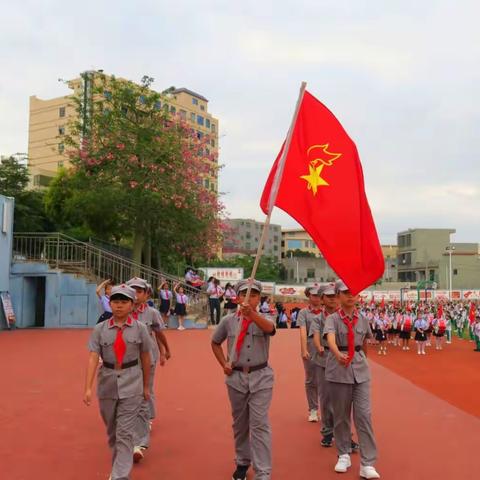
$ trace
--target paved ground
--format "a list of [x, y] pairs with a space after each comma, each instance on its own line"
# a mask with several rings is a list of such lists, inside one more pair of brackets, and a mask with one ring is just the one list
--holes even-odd
[[[0, 478], [7, 480], [92, 480], [109, 478], [109, 450], [96, 403], [88, 408], [81, 403], [86, 359], [86, 343], [89, 333], [85, 330], [27, 330], [0, 333], [2, 388], [0, 427], [3, 442], [0, 451]], [[450, 480], [458, 477], [464, 480], [478, 478], [477, 459], [473, 454], [480, 437], [480, 404], [478, 400], [480, 380], [480, 354], [474, 353], [469, 342], [458, 340], [443, 352], [429, 351], [425, 357], [419, 357], [413, 352], [392, 351], [385, 357], [371, 353], [374, 424], [379, 447], [378, 469], [385, 480]], [[161, 370], [156, 385], [160, 414], [154, 426], [152, 444], [143, 463], [135, 467], [132, 480], [164, 480], [229, 479], [233, 465], [233, 445], [230, 428], [231, 422], [223, 376], [210, 351], [209, 331], [168, 332], [174, 355], [168, 366]], [[274, 435], [274, 480], [346, 479], [358, 478], [358, 458], [354, 458], [352, 471], [340, 476], [332, 472], [336, 451], [319, 447], [318, 425], [307, 423], [301, 364], [298, 353], [298, 331], [279, 331], [272, 343], [272, 364], [277, 374], [271, 416]]]

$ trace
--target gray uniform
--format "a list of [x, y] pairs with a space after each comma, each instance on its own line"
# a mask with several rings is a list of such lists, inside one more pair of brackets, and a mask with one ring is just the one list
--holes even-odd
[[[107, 368], [101, 365], [98, 373], [97, 384], [97, 393], [99, 400], [100, 412], [107, 429], [108, 443], [113, 452], [112, 463], [112, 480], [128, 480], [133, 462], [133, 432], [138, 410], [143, 400], [143, 375], [139, 357], [141, 352], [151, 351], [151, 344], [147, 329], [144, 325], [129, 319], [124, 326], [123, 336], [126, 346], [126, 350], [123, 360], [123, 365], [137, 360], [137, 365], [120, 370]], [[113, 318], [96, 325], [92, 333], [88, 345], [89, 351], [98, 353], [105, 363], [116, 364], [116, 358], [113, 346], [117, 335], [118, 327], [116, 327]]]
[[[346, 367], [339, 364], [334, 355], [330, 352], [327, 357], [325, 375], [326, 379], [329, 384], [329, 391], [334, 417], [334, 434], [338, 455], [351, 453], [351, 414], [353, 405], [353, 416], [360, 446], [361, 464], [365, 466], [373, 466], [377, 457], [376, 445], [372, 427], [371, 414], [370, 387], [370, 371], [365, 353], [360, 348], [366, 338], [372, 338], [372, 333], [365, 315], [360, 314], [354, 330], [354, 339], [356, 350], [352, 362]], [[348, 327], [343, 323], [341, 315], [337, 312], [327, 317], [323, 334], [334, 333], [337, 346], [342, 347], [348, 347]]]
[[[233, 426], [237, 465], [253, 465], [256, 480], [265, 480], [271, 478], [272, 459], [271, 454], [271, 429], [268, 417], [268, 411], [271, 402], [274, 378], [273, 371], [270, 366], [248, 373], [234, 370], [231, 376], [226, 376], [227, 388], [232, 410]], [[270, 338], [276, 331], [271, 334], [264, 333], [253, 321], [248, 328], [243, 345], [238, 358], [234, 366], [246, 368], [263, 364], [268, 361]], [[236, 313], [224, 316], [212, 335], [212, 341], [217, 344], [222, 344], [226, 339], [229, 353], [234, 343], [239, 320]]]
[[151, 367], [149, 380], [150, 392], [150, 401], [144, 400], [141, 407], [138, 412], [138, 417], [134, 431], [134, 441], [136, 446], [148, 447], [150, 440], [150, 420], [154, 418], [156, 414], [154, 390], [154, 379], [156, 367], [156, 362], [158, 361], [160, 354], [155, 334], [155, 332], [166, 328], [160, 314], [155, 308], [149, 306], [142, 312], [137, 312], [137, 320], [146, 326], [150, 337]]
[[315, 364], [311, 361], [316, 352], [313, 342], [313, 333], [311, 333], [311, 326], [313, 321], [317, 315], [312, 312], [310, 308], [304, 308], [298, 313], [297, 320], [297, 325], [300, 327], [305, 327], [307, 335], [307, 349], [310, 354], [311, 358], [310, 360], [303, 359], [303, 363], [305, 372], [305, 386], [308, 408], [309, 410], [318, 410], [318, 395], [317, 378]]
[[329, 395], [328, 383], [325, 378], [326, 361], [328, 353], [328, 345], [326, 339], [323, 335], [325, 325], [326, 313], [322, 311], [322, 313], [315, 316], [311, 324], [310, 333], [312, 335], [319, 331], [321, 344], [325, 349], [325, 350], [322, 356], [315, 348], [315, 352], [312, 358], [312, 362], [315, 367], [318, 393], [321, 412], [321, 434], [324, 436], [329, 436], [333, 434], [333, 411]]

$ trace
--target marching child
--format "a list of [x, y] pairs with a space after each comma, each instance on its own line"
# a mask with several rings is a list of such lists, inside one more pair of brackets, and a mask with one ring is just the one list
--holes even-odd
[[443, 308], [439, 308], [436, 319], [434, 319], [433, 324], [433, 334], [435, 338], [435, 346], [436, 350], [442, 350], [443, 337], [444, 337], [446, 330], [446, 321], [443, 315]]
[[135, 463], [143, 459], [145, 449], [149, 448], [151, 423], [156, 415], [156, 409], [154, 391], [154, 379], [157, 361], [160, 361], [161, 366], [165, 364], [166, 359], [170, 358], [170, 349], [165, 335], [162, 331], [165, 327], [158, 311], [146, 303], [148, 299], [148, 283], [143, 279], [135, 277], [127, 281], [127, 285], [135, 290], [136, 294], [136, 300], [131, 315], [133, 319], [145, 325], [149, 334], [151, 347], [150, 354], [151, 362], [149, 372], [149, 383], [150, 397], [148, 401], [144, 401], [137, 413], [137, 421], [134, 433], [134, 449], [133, 456]]
[[377, 456], [377, 449], [371, 420], [370, 381], [370, 372], [366, 354], [367, 345], [366, 338], [373, 336], [367, 320], [355, 307], [359, 295], [352, 295], [348, 288], [340, 279], [335, 285], [339, 303], [340, 309], [327, 317], [323, 334], [326, 336], [329, 348], [325, 372], [334, 418], [334, 435], [338, 456], [335, 471], [339, 473], [346, 472], [351, 465], [350, 455], [351, 451], [351, 417], [353, 409], [353, 417], [358, 436], [360, 447], [360, 477], [368, 479], [381, 478], [374, 466]]
[[305, 293], [310, 304], [305, 308], [301, 309], [297, 316], [297, 323], [300, 328], [300, 344], [301, 356], [303, 363], [305, 375], [305, 390], [308, 408], [308, 422], [318, 422], [318, 391], [315, 365], [312, 361], [312, 358], [315, 353], [315, 347], [313, 341], [313, 332], [311, 332], [311, 326], [313, 321], [316, 316], [320, 315], [321, 311], [321, 298], [318, 294], [318, 287], [313, 287], [315, 294], [311, 294], [312, 288], [306, 288]]
[[107, 429], [108, 443], [113, 452], [111, 480], [128, 480], [133, 464], [134, 430], [137, 419], [137, 412], [144, 401], [148, 401], [150, 397], [149, 379], [150, 375], [150, 357], [151, 343], [147, 328], [144, 324], [134, 321], [129, 315], [132, 310], [136, 291], [126, 285], [112, 287], [110, 298], [112, 317], [101, 323], [96, 325], [91, 335], [88, 346], [90, 353], [87, 371], [84, 395], [84, 402], [88, 407], [91, 403], [93, 382], [100, 358], [104, 361], [98, 373], [97, 384], [97, 394], [99, 401], [100, 413]]
[[179, 325], [177, 329], [181, 331], [185, 330], [184, 324], [184, 320], [187, 313], [186, 307], [189, 300], [188, 296], [184, 293], [184, 289], [181, 285], [177, 283], [174, 288], [174, 291], [176, 295], [175, 314], [177, 317]]
[[231, 311], [236, 311], [237, 307], [236, 298], [237, 298], [236, 293], [233, 287], [230, 283], [227, 283], [225, 287], [224, 298], [225, 303], [224, 306], [224, 314], [227, 314], [233, 312]]
[[480, 311], [477, 311], [474, 326], [473, 324], [473, 328], [475, 335], [476, 347], [474, 351], [479, 352], [480, 352]]
[[[233, 417], [233, 428], [236, 456], [236, 468], [231, 480], [246, 480], [248, 468], [252, 462], [256, 480], [269, 480], [271, 476], [272, 461], [271, 450], [271, 429], [268, 417], [269, 408], [271, 401], [274, 378], [273, 371], [268, 364], [270, 337], [275, 334], [275, 326], [272, 320], [257, 313], [262, 287], [260, 282], [253, 280], [242, 280], [235, 286], [240, 305], [239, 311], [224, 316], [212, 335], [212, 350], [224, 373]], [[252, 282], [251, 293], [248, 303], [245, 302], [246, 293], [250, 282]], [[222, 348], [223, 342], [227, 340], [228, 355], [226, 358]]]

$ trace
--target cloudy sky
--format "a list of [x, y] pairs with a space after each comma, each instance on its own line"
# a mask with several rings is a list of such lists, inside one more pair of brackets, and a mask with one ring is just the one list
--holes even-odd
[[[59, 80], [77, 77], [80, 71], [93, 68], [137, 81], [145, 74], [154, 76], [156, 89], [185, 86], [209, 98], [209, 111], [220, 120], [220, 162], [224, 165], [219, 182], [230, 217], [264, 218], [257, 204], [268, 173], [288, 128], [301, 80], [307, 81], [309, 90], [335, 113], [358, 146], [364, 169], [367, 192], [382, 242], [394, 242], [398, 231], [416, 227], [456, 227], [455, 241], [480, 241], [480, 37], [478, 26], [480, 3], [472, 0], [327, 0], [245, 0], [238, 2], [223, 0], [182, 1], [148, 0], [139, 3], [125, 0], [67, 2], [55, 0], [3, 2], [0, 29], [0, 154], [27, 151], [28, 133], [28, 96], [48, 98], [69, 93]], [[286, 227], [297, 226], [287, 215], [276, 212], [272, 220]]]

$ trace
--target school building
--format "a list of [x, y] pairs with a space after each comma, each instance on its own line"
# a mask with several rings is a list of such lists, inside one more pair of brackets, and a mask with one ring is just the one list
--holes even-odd
[[[225, 221], [225, 226], [222, 250], [222, 254], [224, 258], [230, 258], [239, 255], [256, 255], [260, 237], [263, 231], [264, 223], [249, 219], [236, 218], [238, 219], [229, 219]], [[279, 262], [281, 258], [281, 225], [269, 224], [268, 237], [263, 249], [263, 255], [270, 256], [276, 258]]]
[[432, 286], [439, 289], [467, 289], [480, 287], [480, 243], [457, 243], [451, 242], [451, 235], [455, 233], [455, 229], [444, 229], [412, 228], [398, 233], [398, 254], [397, 258], [398, 268], [398, 281], [403, 282], [422, 283], [428, 287]]
[[[104, 75], [102, 70], [82, 72], [78, 78], [66, 82], [68, 86], [73, 92], [64, 96], [50, 99], [41, 99], [34, 95], [30, 97], [29, 115], [28, 163], [33, 187], [39, 188], [47, 186], [60, 167], [69, 167], [69, 160], [66, 154], [64, 140], [70, 122], [75, 121], [79, 114], [73, 101], [73, 96], [80, 95], [92, 98], [92, 86], [99, 75]], [[164, 108], [174, 115], [188, 122], [196, 131], [198, 136], [209, 135], [211, 139], [205, 153], [210, 166], [209, 173], [205, 174], [203, 180], [205, 188], [218, 192], [218, 119], [212, 116], [208, 111], [208, 101], [205, 97], [186, 88], [179, 88], [171, 87], [163, 92], [164, 100], [158, 108]], [[89, 115], [86, 110], [79, 115]]]

